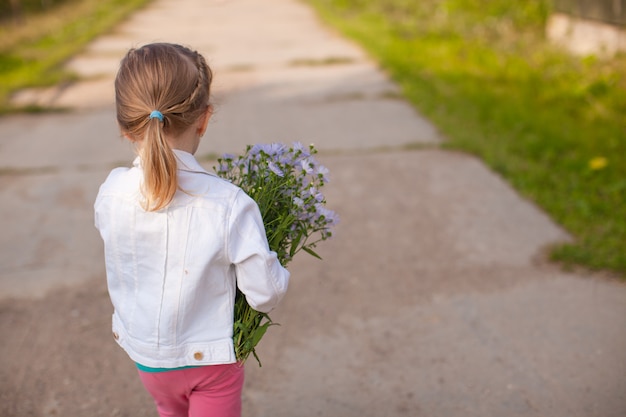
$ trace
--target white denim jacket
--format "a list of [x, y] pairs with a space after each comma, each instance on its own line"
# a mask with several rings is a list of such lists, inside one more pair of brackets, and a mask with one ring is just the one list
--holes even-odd
[[290, 273], [280, 265], [275, 253], [270, 251], [257, 204], [239, 188], [203, 169], [190, 153], [174, 150], [178, 161], [178, 176], [180, 188], [170, 205], [158, 212], [147, 212], [140, 206], [140, 186], [143, 176], [139, 157], [135, 160], [133, 168], [115, 168], [100, 188], [95, 204], [95, 224], [104, 242], [108, 289], [113, 306], [113, 334], [118, 343], [134, 361], [148, 367], [169, 368], [193, 365], [225, 364], [236, 362], [232, 339], [234, 299], [237, 285], [246, 296], [248, 303], [258, 311], [268, 312], [276, 306], [287, 290]]

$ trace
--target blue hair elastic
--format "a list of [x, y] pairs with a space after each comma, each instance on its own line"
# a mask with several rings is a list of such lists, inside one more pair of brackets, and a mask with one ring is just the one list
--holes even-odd
[[163, 122], [164, 118], [163, 114], [159, 111], [158, 110], [154, 110], [150, 113], [149, 118], [151, 119], [155, 118], [159, 119], [159, 121]]

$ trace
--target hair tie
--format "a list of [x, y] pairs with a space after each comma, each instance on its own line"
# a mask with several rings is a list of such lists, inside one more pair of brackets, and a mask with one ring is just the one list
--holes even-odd
[[155, 118], [159, 119], [160, 122], [163, 122], [164, 118], [163, 114], [159, 111], [158, 110], [154, 110], [150, 113], [149, 118], [151, 119]]

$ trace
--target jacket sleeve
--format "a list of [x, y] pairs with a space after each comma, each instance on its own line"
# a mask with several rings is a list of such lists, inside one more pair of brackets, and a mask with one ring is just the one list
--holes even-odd
[[287, 290], [290, 274], [279, 262], [275, 252], [270, 251], [260, 212], [257, 205], [247, 194], [239, 190], [235, 198], [228, 221], [227, 246], [227, 252], [230, 262], [235, 268], [238, 287], [245, 296], [248, 303], [251, 307], [258, 311], [267, 313], [274, 309], [283, 297]]

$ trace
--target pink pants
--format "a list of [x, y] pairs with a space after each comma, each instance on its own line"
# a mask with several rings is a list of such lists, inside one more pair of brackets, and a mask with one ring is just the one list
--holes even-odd
[[160, 417], [241, 417], [241, 396], [244, 379], [244, 366], [238, 363], [224, 365], [212, 365], [186, 369], [152, 373], [139, 370], [140, 377], [145, 387], [155, 400]]

